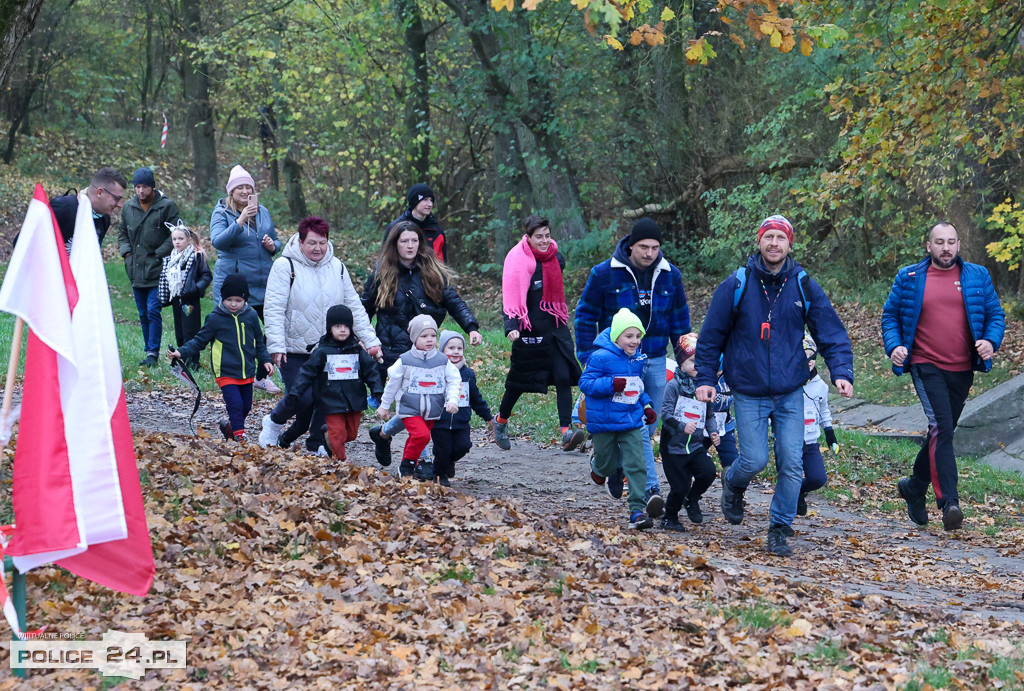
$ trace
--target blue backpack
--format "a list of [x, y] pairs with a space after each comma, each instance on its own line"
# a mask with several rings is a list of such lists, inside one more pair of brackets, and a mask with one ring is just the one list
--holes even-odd
[[[747, 272], [746, 267], [740, 267], [735, 271], [733, 275], [737, 280], [738, 284], [734, 291], [733, 304], [732, 309], [733, 319], [735, 319], [736, 309], [747, 287]], [[809, 277], [805, 271], [801, 269], [797, 276], [797, 283], [800, 293], [803, 306], [805, 324], [809, 312], [810, 304], [807, 298], [807, 284]]]

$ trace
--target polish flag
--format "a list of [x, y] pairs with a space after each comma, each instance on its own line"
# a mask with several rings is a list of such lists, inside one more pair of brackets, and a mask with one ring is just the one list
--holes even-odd
[[69, 260], [42, 186], [37, 187], [0, 292], [0, 309], [20, 316], [29, 327], [21, 416], [14, 465], [13, 502], [17, 528], [7, 550], [21, 572], [53, 562], [76, 574], [116, 590], [143, 596], [150, 589], [155, 570], [120, 373], [120, 365], [108, 290], [88, 196], [80, 195], [72, 254]]

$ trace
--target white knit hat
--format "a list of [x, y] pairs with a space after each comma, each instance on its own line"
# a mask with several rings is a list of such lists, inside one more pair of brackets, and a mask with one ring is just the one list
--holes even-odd
[[226, 190], [228, 195], [237, 187], [244, 184], [248, 184], [255, 189], [255, 184], [251, 175], [240, 165], [235, 165], [230, 172], [229, 179], [226, 186]]

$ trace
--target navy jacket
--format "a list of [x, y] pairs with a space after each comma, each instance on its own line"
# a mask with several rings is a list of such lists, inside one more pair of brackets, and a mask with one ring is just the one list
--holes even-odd
[[454, 430], [461, 429], [469, 429], [472, 412], [476, 412], [484, 421], [489, 422], [492, 418], [491, 412], [476, 383], [476, 375], [471, 368], [467, 365], [458, 369], [463, 383], [459, 401], [459, 411], [454, 414], [443, 411], [435, 423], [434, 428], [438, 428]]
[[[716, 386], [718, 382], [717, 369], [724, 353], [723, 371], [726, 381], [733, 392], [756, 397], [784, 395], [800, 389], [808, 378], [807, 361], [801, 346], [805, 324], [804, 307], [797, 276], [802, 268], [789, 256], [779, 273], [773, 275], [766, 269], [758, 252], [751, 256], [747, 265], [747, 284], [733, 315], [733, 302], [738, 280], [732, 273], [715, 291], [699, 336], [695, 361], [698, 386]], [[815, 281], [807, 279], [807, 297], [811, 304], [805, 322], [828, 366], [833, 382], [841, 378], [853, 383], [852, 350], [847, 333], [825, 293]], [[769, 299], [772, 303], [770, 336], [766, 341], [761, 338], [762, 324], [769, 319]]]
[[[579, 387], [586, 397], [586, 427], [591, 434], [638, 429], [645, 425], [643, 409], [652, 403], [650, 397], [643, 389], [642, 377], [647, 358], [639, 349], [632, 358], [610, 340], [610, 328], [602, 331], [594, 342], [597, 348], [591, 357], [580, 379]], [[640, 388], [633, 390], [628, 387], [619, 397], [614, 390], [612, 380], [617, 377], [635, 377], [634, 384]], [[638, 400], [632, 404], [617, 400], [639, 390]]]
[[[379, 400], [385, 387], [377, 363], [360, 345], [354, 332], [343, 342], [336, 341], [328, 330], [299, 372], [287, 396], [289, 403], [296, 402], [310, 386], [314, 386], [314, 399], [323, 413], [330, 414], [361, 412], [367, 409], [367, 388]], [[347, 370], [358, 370], [353, 374], [348, 371], [354, 378], [332, 378], [331, 366]], [[351, 368], [331, 356], [350, 356], [346, 360], [354, 359], [355, 368]]]
[[[613, 257], [599, 264], [592, 269], [576, 308], [574, 324], [578, 360], [585, 365], [597, 348], [596, 339], [600, 331], [608, 328], [614, 316], [622, 307], [639, 314], [640, 289], [632, 268], [623, 259], [628, 238], [624, 238], [619, 244]], [[654, 263], [651, 302], [651, 317], [645, 327], [646, 334], [640, 349], [653, 358], [665, 356], [669, 343], [675, 343], [679, 337], [691, 331], [687, 300], [679, 269], [667, 261], [662, 255]]]
[[[925, 289], [926, 275], [932, 260], [928, 257], [916, 264], [904, 267], [899, 270], [883, 309], [882, 332], [886, 356], [890, 355], [895, 348], [902, 345], [908, 349], [908, 361], [912, 350]], [[958, 256], [956, 262], [961, 266], [961, 290], [973, 341], [988, 340], [997, 351], [1004, 336], [1005, 324], [1004, 315], [987, 269], [979, 265], [965, 262]], [[983, 361], [975, 349], [972, 354], [973, 370], [986, 372], [991, 369], [992, 360]], [[892, 370], [897, 376], [903, 374], [904, 368], [893, 365]]]
[[212, 370], [215, 377], [229, 377], [237, 379], [244, 379], [257, 376], [257, 368], [271, 361], [257, 313], [249, 306], [244, 307], [239, 313], [233, 314], [219, 304], [207, 317], [201, 330], [190, 340], [177, 349], [183, 360], [195, 360], [201, 351], [212, 342], [211, 355]]

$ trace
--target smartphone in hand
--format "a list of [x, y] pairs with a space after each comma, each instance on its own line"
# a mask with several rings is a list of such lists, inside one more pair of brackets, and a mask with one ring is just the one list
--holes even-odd
[[248, 205], [250, 208], [257, 209], [258, 207], [258, 194], [253, 193], [248, 196]]

